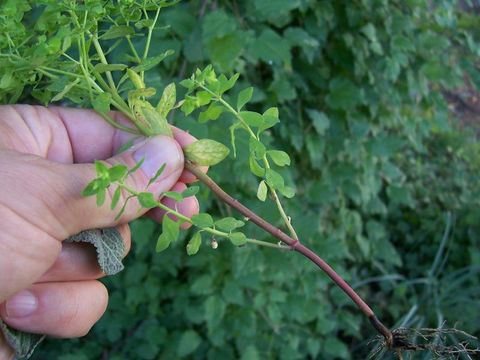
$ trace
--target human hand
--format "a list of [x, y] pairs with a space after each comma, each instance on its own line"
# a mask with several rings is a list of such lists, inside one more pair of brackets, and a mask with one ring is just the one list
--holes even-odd
[[[184, 169], [184, 160], [181, 148], [196, 139], [179, 129], [174, 129], [174, 139], [161, 136], [138, 142], [129, 150], [114, 156], [117, 149], [134, 136], [114, 129], [92, 110], [35, 107], [26, 105], [13, 106], [0, 106], [0, 318], [14, 329], [60, 337], [76, 337], [85, 335], [106, 309], [108, 297], [107, 290], [97, 279], [104, 275], [98, 266], [94, 249], [86, 244], [61, 243], [65, 239], [83, 230], [116, 226], [123, 238], [127, 252], [130, 247], [130, 234], [127, 222], [142, 215], [139, 204], [135, 201], [130, 202], [121, 218], [115, 221], [116, 212], [110, 210], [108, 197], [105, 206], [97, 207], [94, 197], [83, 198], [81, 193], [86, 184], [95, 177], [94, 159], [104, 159], [109, 164], [122, 163], [132, 167], [143, 158], [146, 158], [140, 169], [128, 178], [128, 185], [138, 190], [144, 189], [149, 180], [165, 162], [166, 167], [159, 179], [148, 190], [157, 194], [169, 190], [182, 191], [187, 183], [196, 179]], [[175, 205], [179, 211], [189, 217], [198, 212], [198, 202], [193, 196]], [[12, 358], [13, 353], [0, 334], [0, 360]], [[159, 221], [163, 214], [158, 210], [152, 210], [148, 215]], [[172, 200], [164, 199], [164, 203], [172, 208]], [[117, 121], [124, 121], [117, 112], [114, 116]]]

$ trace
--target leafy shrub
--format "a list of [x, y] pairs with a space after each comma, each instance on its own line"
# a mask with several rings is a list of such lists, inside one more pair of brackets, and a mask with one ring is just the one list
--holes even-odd
[[[150, 72], [146, 84], [159, 89], [211, 62], [222, 73], [240, 72], [242, 76], [237, 91], [254, 84], [254, 110], [262, 111], [271, 106], [280, 106], [281, 124], [272, 130], [267, 141], [290, 153], [295, 165], [281, 174], [296, 187], [297, 198], [286, 205], [302, 240], [321, 254], [393, 325], [438, 326], [444, 321], [479, 334], [479, 304], [472, 301], [479, 292], [479, 170], [478, 145], [466, 134], [456, 130], [441, 90], [463, 86], [466, 73], [472, 83], [479, 86], [477, 17], [459, 10], [455, 1], [387, 0], [338, 1], [252, 0], [241, 2], [234, 1], [191, 1], [163, 10], [151, 50], [154, 55], [173, 49], [175, 53]], [[217, 359], [295, 358], [343, 359], [365, 359], [368, 348], [365, 340], [373, 333], [347, 298], [310, 264], [291, 253], [246, 247], [236, 250], [227, 245], [188, 257], [181, 248], [158, 255], [153, 252], [156, 225], [145, 219], [132, 223], [134, 244], [123, 274], [105, 280], [111, 295], [110, 306], [104, 318], [85, 339], [65, 341], [52, 340], [38, 351], [35, 358], [84, 359], [142, 359], [187, 357]], [[2, 34], [0, 41], [0, 52], [29, 35], [29, 25], [47, 31], [49, 38], [39, 38], [30, 51], [47, 64], [62, 42], [67, 19], [54, 12], [43, 11], [43, 1], [34, 2], [31, 12], [26, 1], [7, 1], [3, 6]], [[238, 134], [238, 160], [213, 169], [215, 179], [238, 198], [270, 220], [275, 220], [272, 207], [255, 201], [257, 182], [249, 174], [247, 155], [242, 150], [247, 139]], [[0, 96], [3, 103], [22, 101], [47, 101], [56, 89], [39, 90], [17, 67], [0, 57]], [[196, 113], [186, 118], [177, 111], [172, 122], [196, 135], [225, 141], [225, 117], [207, 126], [198, 123]], [[199, 194], [205, 209], [225, 215], [230, 211], [204, 191]], [[110, 63], [122, 63], [126, 45], [121, 42], [109, 55]], [[103, 12], [101, 1], [85, 1], [94, 14]], [[251, 227], [250, 231], [260, 241], [268, 236]], [[145, 38], [134, 38], [134, 45], [141, 47]], [[24, 27], [18, 26], [25, 10]], [[105, 11], [115, 11], [115, 6], [107, 6]]]

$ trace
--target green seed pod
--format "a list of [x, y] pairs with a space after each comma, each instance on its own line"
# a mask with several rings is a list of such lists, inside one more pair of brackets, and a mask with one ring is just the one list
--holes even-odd
[[229, 149], [224, 145], [220, 143], [210, 139], [201, 139], [189, 145], [184, 148], [184, 154], [186, 158], [196, 164], [209, 166], [214, 165], [222, 161], [229, 153]]
[[137, 89], [141, 89], [145, 88], [145, 84], [140, 76], [136, 72], [131, 69], [127, 69], [127, 74], [132, 82], [136, 88]]
[[168, 123], [165, 117], [160, 114], [149, 102], [140, 100], [135, 100], [132, 105], [133, 110], [135, 118], [135, 123], [138, 128], [142, 131], [142, 133], [148, 136], [162, 135], [173, 136], [171, 128]]

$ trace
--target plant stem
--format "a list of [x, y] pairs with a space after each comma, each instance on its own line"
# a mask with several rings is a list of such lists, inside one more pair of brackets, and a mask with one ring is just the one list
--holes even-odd
[[[161, 7], [158, 7], [156, 11], [154, 19], [152, 24], [148, 29], [148, 33], [145, 47], [143, 57], [144, 61], [147, 58], [149, 51], [151, 41], [153, 30], [155, 26], [158, 19]], [[145, 10], [145, 14], [148, 16]]]
[[[159, 200], [156, 204], [157, 207], [163, 210], [168, 214], [172, 214], [179, 219], [190, 224], [194, 224], [193, 223], [192, 219], [182, 214], [176, 210], [164, 205]], [[209, 227], [201, 228], [200, 227], [200, 231], [205, 231], [213, 235], [225, 238], [229, 238], [229, 233], [225, 232]], [[118, 186], [128, 192], [133, 197], [137, 196], [141, 193], [122, 182], [118, 182]], [[251, 239], [247, 239], [247, 242], [255, 243], [258, 245], [262, 245], [267, 246], [266, 244], [270, 245], [274, 245], [274, 244], [264, 242], [256, 240]], [[279, 247], [275, 245], [277, 248]]]
[[392, 333], [386, 326], [382, 324], [368, 304], [358, 295], [342, 277], [336, 273], [331, 266], [311, 250], [304, 245], [297, 239], [290, 237], [278, 228], [271, 224], [243, 205], [224, 191], [207, 175], [191, 162], [186, 162], [186, 169], [193, 173], [197, 178], [214, 192], [216, 196], [248, 218], [254, 223], [280, 240], [291, 247], [293, 249], [309, 259], [319, 267], [323, 271], [348, 295], [362, 312], [370, 321], [372, 325], [378, 332], [384, 336], [388, 347], [391, 347], [393, 339]]
[[131, 40], [131, 39], [130, 35], [127, 35], [126, 38], [133, 55], [135, 58], [137, 63], [140, 64], [141, 62], [141, 60]]
[[278, 249], [290, 249], [289, 247], [285, 247], [281, 245], [274, 243], [263, 241], [258, 240], [254, 239], [248, 239], [247, 237], [247, 243], [249, 243], [261, 246], [273, 248]]
[[[106, 58], [96, 35], [91, 35], [93, 43], [102, 64], [108, 65]], [[112, 75], [110, 71], [106, 71], [106, 74], [108, 82], [112, 91], [112, 92], [116, 92], [116, 88]]]
[[[212, 95], [214, 100], [218, 101], [230, 112], [237, 118], [247, 132], [252, 137], [256, 140], [259, 140], [259, 135], [257, 136], [253, 131], [249, 125], [247, 124], [238, 111], [234, 109], [231, 105], [220, 96], [216, 94], [207, 87], [196, 81], [197, 86], [198, 86]], [[299, 240], [295, 230], [291, 224], [291, 221], [289, 217], [286, 213], [282, 205], [279, 197], [275, 189], [269, 186], [270, 192], [271, 192], [278, 210], [292, 237], [296, 240]], [[270, 164], [265, 154], [262, 159], [262, 160], [266, 169], [270, 168]]]

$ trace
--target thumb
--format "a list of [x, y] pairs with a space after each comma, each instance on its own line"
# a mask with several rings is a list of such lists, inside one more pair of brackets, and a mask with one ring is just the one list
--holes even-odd
[[[120, 219], [115, 220], [116, 215], [127, 199], [129, 194], [123, 191], [115, 211], [111, 209], [111, 202], [116, 189], [115, 185], [110, 186], [106, 193], [106, 200], [102, 206], [97, 206], [95, 196], [82, 197], [81, 194], [86, 185], [96, 177], [94, 164], [74, 164], [64, 166], [62, 176], [56, 177], [60, 181], [59, 188], [65, 189], [65, 193], [61, 194], [62, 201], [67, 203], [69, 211], [65, 212], [65, 207], [60, 207], [62, 213], [58, 215], [67, 232], [71, 235], [86, 229], [109, 227], [121, 223], [130, 221], [146, 212], [147, 208], [143, 210], [135, 198], [129, 200]], [[184, 168], [184, 162], [183, 153], [179, 144], [172, 138], [160, 135], [146, 139], [120, 154], [104, 161], [108, 166], [123, 164], [130, 168], [134, 167], [138, 163], [143, 160], [139, 169], [127, 177], [126, 184], [137, 191], [145, 191], [150, 180], [164, 164], [165, 168], [157, 180], [148, 187], [148, 191], [158, 196], [163, 192], [170, 190], [177, 182]]]

